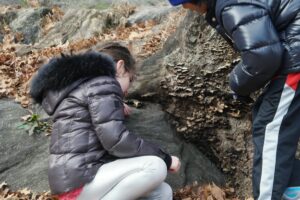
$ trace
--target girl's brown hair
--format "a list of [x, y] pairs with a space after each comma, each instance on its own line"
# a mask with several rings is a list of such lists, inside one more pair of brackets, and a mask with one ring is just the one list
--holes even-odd
[[92, 50], [93, 50], [107, 54], [111, 56], [115, 62], [118, 62], [120, 60], [124, 60], [125, 65], [125, 69], [127, 72], [134, 73], [136, 69], [135, 66], [136, 62], [128, 48], [124, 46], [117, 42], [107, 42], [109, 43], [100, 44], [95, 46]]

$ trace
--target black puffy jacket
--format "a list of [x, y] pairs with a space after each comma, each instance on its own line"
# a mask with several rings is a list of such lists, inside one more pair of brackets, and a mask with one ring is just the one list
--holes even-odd
[[121, 88], [115, 77], [115, 65], [111, 58], [103, 54], [95, 52], [90, 52], [85, 54], [52, 59], [49, 63], [40, 68], [37, 75], [32, 79], [30, 93], [36, 102], [40, 103], [46, 112], [53, 117], [53, 128], [50, 145], [50, 154], [48, 175], [51, 192], [57, 194], [67, 192], [84, 185], [92, 180], [100, 167], [104, 164], [120, 158], [125, 158], [146, 155], [155, 155], [161, 157], [169, 168], [171, 161], [171, 157], [156, 145], [144, 140], [132, 133], [128, 131], [124, 125], [123, 100], [122, 102], [123, 94]]
[[[277, 74], [286, 74], [300, 71], [300, 0], [212, 0], [207, 17], [208, 21], [226, 38], [232, 41], [232, 42], [241, 55], [242, 59], [240, 63], [234, 68], [230, 75], [230, 86], [233, 91], [240, 95], [247, 95], [261, 88]], [[216, 21], [213, 20], [216, 16]]]

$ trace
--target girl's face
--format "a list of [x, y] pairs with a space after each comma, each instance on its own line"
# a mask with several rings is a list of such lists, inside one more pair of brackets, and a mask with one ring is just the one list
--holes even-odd
[[134, 78], [134, 74], [126, 71], [125, 67], [124, 63], [125, 64], [123, 60], [119, 60], [116, 67], [117, 69], [116, 78], [120, 85], [125, 96], [128, 94], [128, 90], [132, 83]]

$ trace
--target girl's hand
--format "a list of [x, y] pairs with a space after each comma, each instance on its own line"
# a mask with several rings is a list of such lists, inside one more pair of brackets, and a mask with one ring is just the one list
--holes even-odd
[[123, 103], [124, 107], [124, 114], [126, 117], [130, 115], [131, 113], [131, 108], [125, 103]]
[[181, 163], [178, 157], [174, 156], [171, 156], [172, 160], [172, 161], [169, 171], [173, 173], [177, 173], [179, 170], [181, 166]]

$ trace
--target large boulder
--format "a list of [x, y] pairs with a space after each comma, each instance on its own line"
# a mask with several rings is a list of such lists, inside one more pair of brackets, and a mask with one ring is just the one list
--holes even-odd
[[30, 114], [27, 110], [23, 109], [20, 105], [8, 99], [2, 99], [0, 102], [0, 144], [0, 183], [5, 181], [15, 189], [25, 188], [25, 187], [34, 189], [36, 191], [41, 191], [48, 190], [47, 173], [48, 148], [49, 142], [49, 138], [44, 135], [45, 134], [30, 136], [24, 130], [19, 128], [21, 121], [21, 117]]
[[9, 9], [8, 7], [4, 7], [3, 9], [0, 9], [0, 43], [2, 43], [4, 38], [5, 32], [6, 34], [5, 25], [7, 25], [17, 17], [17, 9], [12, 9], [14, 8]]
[[102, 8], [103, 5], [109, 5], [111, 4], [111, 0], [76, 0], [76, 4], [74, 1], [70, 0], [0, 0], [0, 5], [19, 5], [23, 7], [29, 7], [33, 4], [47, 7], [58, 6], [62, 8], [71, 8], [69, 7], [76, 8], [94, 8], [98, 6], [100, 7], [98, 8]]
[[169, 6], [162, 6], [158, 8], [159, 7], [151, 6], [143, 6], [136, 12], [127, 19], [127, 25], [142, 23], [146, 21], [152, 21], [158, 24], [162, 22], [167, 16], [170, 12], [175, 10], [177, 9]]
[[46, 6], [51, 6], [55, 5], [59, 6], [63, 8], [85, 8], [102, 10], [107, 8], [108, 7], [113, 4], [128, 3], [139, 6], [143, 5], [147, 6], [151, 5], [154, 6], [163, 5], [167, 5], [168, 3], [167, 1], [153, 0], [76, 0], [75, 4], [73, 0], [62, 0], [64, 1], [58, 0], [38, 0], [41, 5]]
[[112, 1], [114, 4], [122, 2], [127, 2], [134, 5], [141, 6], [158, 6], [156, 7], [162, 6], [169, 5], [169, 2], [168, 1], [154, 0], [112, 0]]
[[[29, 113], [18, 104], [8, 99], [0, 100], [0, 115], [1, 119], [0, 140], [0, 183], [5, 181], [14, 189], [18, 189], [26, 187], [37, 192], [45, 191], [49, 190], [47, 172], [49, 138], [43, 134], [30, 136], [22, 129], [17, 129], [21, 117]], [[196, 148], [191, 144], [183, 142], [175, 133], [167, 121], [166, 114], [162, 111], [160, 106], [156, 104], [146, 104], [145, 108], [137, 109], [133, 109], [133, 113], [126, 123], [129, 129], [145, 138], [157, 143], [173, 155], [179, 156], [182, 160], [182, 167], [179, 174], [173, 174], [168, 177], [167, 181], [172, 185], [174, 189], [197, 181], [200, 183], [209, 183], [213, 182], [220, 185], [224, 184], [224, 177], [216, 167]], [[33, 107], [34, 111], [40, 113], [43, 120], [49, 117], [38, 107]]]
[[196, 13], [189, 12], [186, 16], [177, 29], [176, 33], [169, 37], [162, 50], [148, 58], [144, 60], [139, 69], [139, 76], [130, 93], [131, 97], [144, 99], [161, 103], [165, 111], [170, 114], [171, 118], [170, 122], [173, 124], [178, 134], [182, 136], [185, 140], [196, 145], [199, 150], [210, 158], [227, 176], [227, 180], [232, 186], [236, 188], [239, 195], [244, 196], [251, 196], [251, 173], [253, 149], [251, 137], [251, 121], [250, 106], [242, 104], [233, 100], [231, 96], [227, 78], [234, 65], [239, 61], [238, 55], [217, 32], [208, 25], [203, 17]]
[[168, 122], [168, 118], [165, 112], [163, 112], [160, 105], [156, 104], [146, 104], [145, 108], [139, 109], [133, 109], [133, 113], [128, 120], [127, 125], [129, 129], [145, 138], [158, 144], [165, 149], [172, 155], [176, 155], [181, 159], [182, 163], [182, 168], [178, 174], [170, 174], [166, 180], [171, 184], [173, 188], [179, 188], [188, 184], [191, 184], [196, 181], [200, 184], [205, 184], [214, 182], [219, 185], [224, 185], [224, 177], [209, 159], [206, 158], [194, 145], [185, 142], [175, 133], [173, 129]]
[[52, 9], [40, 7], [42, 8], [29, 8], [20, 10], [17, 14], [17, 17], [10, 24], [10, 26], [13, 32], [23, 33], [22, 34], [24, 39], [23, 39], [22, 43], [29, 44], [34, 44], [39, 36], [42, 34], [41, 24], [42, 22], [42, 18], [51, 12], [51, 10]]
[[39, 43], [35, 46], [42, 48], [59, 45], [78, 40], [87, 39], [96, 36], [96, 37], [100, 35], [104, 32], [111, 28], [115, 27], [122, 23], [125, 23], [125, 19], [133, 12], [133, 7], [128, 6], [124, 5], [123, 7], [117, 7], [105, 10], [89, 9], [82, 8], [78, 9], [68, 9], [62, 19], [54, 25], [54, 27], [45, 35], [39, 38]]
[[239, 59], [237, 54], [205, 21], [204, 17], [196, 13], [189, 12], [186, 17], [178, 28], [176, 34], [172, 36], [165, 46], [162, 62], [157, 74], [161, 74], [161, 78], [151, 84], [158, 86], [155, 92], [159, 94], [164, 109], [173, 117], [172, 123], [180, 135], [188, 141], [192, 142], [216, 164], [217, 164], [228, 177], [228, 182], [237, 189], [238, 194], [242, 197], [251, 196], [251, 172], [253, 147], [251, 137], [251, 117], [249, 105], [245, 105], [234, 101], [231, 96], [227, 77], [230, 72]]
[[9, 0], [11, 1], [4, 0], [0, 0], [0, 5], [8, 5], [17, 4], [21, 4], [22, 1], [20, 0]]
[[58, 6], [64, 8], [99, 8], [105, 8], [105, 7], [110, 5], [111, 4], [109, 0], [76, 0], [76, 2], [75, 2], [71, 0], [62, 0], [64, 1], [58, 0], [38, 0], [39, 3], [43, 6]]

